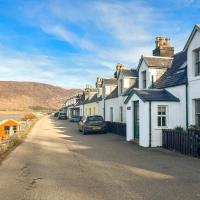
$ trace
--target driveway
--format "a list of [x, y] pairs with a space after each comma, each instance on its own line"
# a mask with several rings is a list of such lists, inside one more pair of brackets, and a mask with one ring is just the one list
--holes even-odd
[[10, 154], [0, 165], [0, 200], [133, 200], [131, 199], [139, 200], [143, 199], [148, 200], [180, 200], [185, 200], [200, 199], [200, 160], [160, 149], [150, 149], [142, 148], [132, 143], [126, 142], [124, 138], [113, 134], [86, 135], [82, 135], [78, 132], [76, 124], [44, 117], [35, 126], [27, 139]]

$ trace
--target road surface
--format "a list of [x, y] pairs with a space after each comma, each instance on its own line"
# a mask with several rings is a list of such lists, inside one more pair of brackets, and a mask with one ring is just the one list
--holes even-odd
[[200, 160], [163, 150], [159, 149], [146, 149], [125, 141], [122, 137], [111, 134], [88, 135], [84, 136], [79, 133], [75, 124], [64, 121], [60, 121], [46, 117], [38, 122], [33, 129], [26, 140], [11, 153], [0, 165], [0, 200], [133, 200], [161, 200], [185, 200], [200, 199]]

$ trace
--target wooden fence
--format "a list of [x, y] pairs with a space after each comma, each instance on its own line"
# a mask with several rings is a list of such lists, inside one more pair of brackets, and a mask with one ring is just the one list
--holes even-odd
[[126, 125], [125, 123], [111, 122], [108, 121], [106, 122], [107, 126], [107, 131], [115, 134], [119, 134], [118, 135], [126, 137]]
[[200, 149], [200, 131], [192, 130], [185, 131], [183, 132], [178, 132], [174, 130], [166, 129], [164, 129], [162, 135], [162, 147], [166, 149], [171, 150], [182, 153], [182, 154], [198, 157], [200, 156], [198, 152]]

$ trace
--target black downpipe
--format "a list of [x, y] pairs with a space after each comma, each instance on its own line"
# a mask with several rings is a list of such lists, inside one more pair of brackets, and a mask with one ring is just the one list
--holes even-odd
[[189, 125], [188, 124], [188, 117], [189, 113], [187, 112], [189, 112], [188, 99], [188, 81], [185, 86], [186, 86], [186, 128], [187, 130]]
[[105, 98], [104, 100], [104, 121], [105, 119]]
[[151, 126], [152, 121], [151, 116], [151, 101], [149, 101], [149, 147], [151, 147], [152, 133], [151, 129], [152, 125]]

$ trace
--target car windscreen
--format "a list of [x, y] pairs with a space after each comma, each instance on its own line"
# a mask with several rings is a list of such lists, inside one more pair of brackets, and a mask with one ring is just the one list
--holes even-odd
[[89, 116], [88, 119], [88, 121], [103, 121], [103, 118], [100, 116]]

